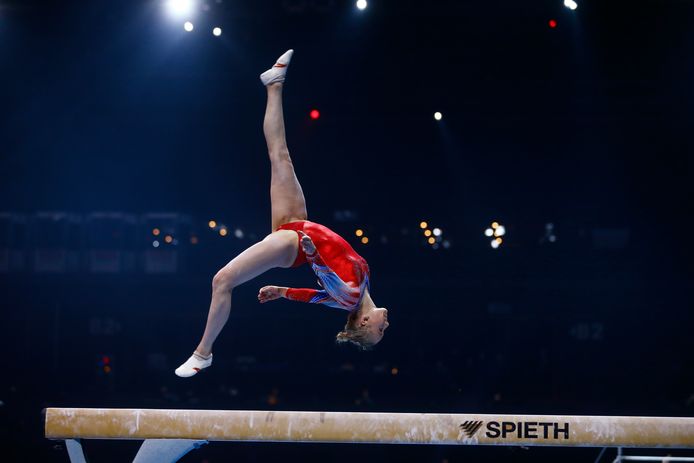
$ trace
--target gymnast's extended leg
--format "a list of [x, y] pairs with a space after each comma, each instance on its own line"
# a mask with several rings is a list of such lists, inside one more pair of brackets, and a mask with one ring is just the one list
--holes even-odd
[[306, 204], [302, 188], [296, 176], [286, 141], [283, 113], [282, 97], [284, 76], [293, 52], [292, 49], [281, 56], [275, 66], [260, 77], [267, 89], [267, 103], [263, 127], [271, 163], [271, 217], [272, 231], [276, 230], [281, 225], [288, 222], [307, 219], [307, 213]]

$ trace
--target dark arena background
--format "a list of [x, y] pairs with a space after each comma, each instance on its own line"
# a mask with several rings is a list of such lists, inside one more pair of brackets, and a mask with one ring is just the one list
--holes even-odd
[[[638, 1], [456, 1], [368, 0], [366, 6], [351, 0], [199, 0], [191, 2], [158, 0], [82, 1], [0, 0], [0, 431], [4, 461], [69, 462], [64, 442], [44, 439], [42, 409], [64, 407], [663, 416], [694, 416], [694, 367], [692, 241], [694, 86], [694, 2], [688, 0]], [[308, 217], [340, 233], [370, 264], [373, 301], [389, 310], [390, 327], [381, 343], [370, 353], [335, 344], [335, 334], [344, 327], [346, 311], [285, 300], [259, 305], [257, 291], [264, 285], [317, 287], [311, 268], [275, 269], [233, 290], [232, 316], [215, 346], [215, 365], [193, 378], [177, 378], [173, 370], [191, 354], [205, 325], [213, 275], [240, 252], [270, 233], [270, 168], [262, 128], [266, 93], [258, 77], [289, 47], [295, 50], [283, 95], [288, 145], [307, 200]], [[183, 457], [184, 462], [336, 461], [341, 462], [597, 461], [601, 448], [376, 445], [214, 442]], [[140, 442], [123, 440], [87, 440], [83, 448], [92, 462], [131, 461]], [[643, 454], [692, 456], [692, 450], [630, 450]], [[608, 449], [599, 461], [613, 461], [615, 449]]]

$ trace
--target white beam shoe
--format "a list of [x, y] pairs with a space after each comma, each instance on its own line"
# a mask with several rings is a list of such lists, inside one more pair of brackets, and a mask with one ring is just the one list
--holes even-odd
[[294, 51], [290, 49], [280, 56], [274, 66], [260, 75], [261, 82], [266, 86], [278, 82], [284, 82], [286, 73]]
[[198, 353], [194, 352], [189, 359], [175, 370], [175, 374], [180, 377], [189, 377], [193, 376], [199, 372], [203, 369], [211, 366], [212, 362], [212, 354], [209, 355], [209, 357], [205, 357]]

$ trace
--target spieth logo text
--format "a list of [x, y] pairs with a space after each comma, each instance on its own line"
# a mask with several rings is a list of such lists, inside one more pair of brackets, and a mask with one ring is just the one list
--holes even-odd
[[[569, 440], [569, 423], [549, 422], [531, 422], [489, 421], [483, 429], [482, 434], [488, 438], [497, 439], [506, 439], [510, 438], [527, 439]], [[465, 434], [467, 438], [471, 438], [475, 436], [484, 423], [483, 421], [466, 421], [459, 425], [461, 429]]]

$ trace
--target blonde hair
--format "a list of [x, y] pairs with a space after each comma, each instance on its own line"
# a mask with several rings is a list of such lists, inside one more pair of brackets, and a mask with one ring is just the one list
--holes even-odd
[[337, 345], [351, 344], [357, 346], [360, 350], [365, 351], [372, 350], [375, 344], [370, 341], [368, 335], [369, 334], [366, 326], [362, 326], [358, 323], [360, 310], [353, 310], [349, 315], [344, 330], [337, 333], [335, 341]]

